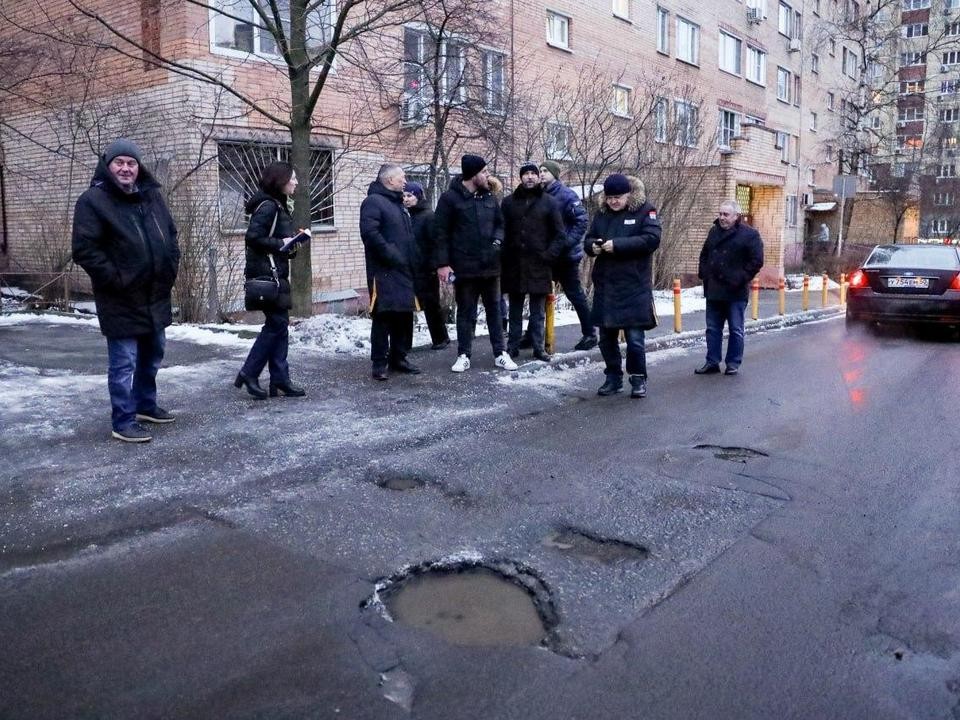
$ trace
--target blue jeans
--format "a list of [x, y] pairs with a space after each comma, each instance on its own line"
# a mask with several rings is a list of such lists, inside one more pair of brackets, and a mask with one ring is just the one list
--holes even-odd
[[164, 356], [165, 344], [165, 330], [161, 329], [155, 333], [126, 338], [107, 338], [108, 360], [108, 385], [112, 409], [112, 426], [115, 431], [122, 431], [134, 423], [136, 412], [148, 413], [156, 410], [156, 376]]
[[290, 382], [287, 358], [289, 331], [289, 310], [270, 310], [265, 312], [265, 322], [240, 371], [245, 377], [257, 380], [265, 366], [269, 365], [270, 384], [284, 385]]
[[[626, 370], [629, 375], [639, 375], [646, 378], [645, 345], [645, 333], [643, 329], [633, 327], [623, 328], [626, 341]], [[622, 358], [618, 339], [620, 328], [611, 328], [601, 327], [599, 334], [599, 347], [606, 366], [604, 374], [611, 376], [622, 377], [623, 373], [621, 365]]]
[[582, 335], [587, 336], [593, 335], [594, 331], [590, 316], [590, 306], [581, 282], [579, 273], [580, 261], [565, 259], [557, 262], [552, 269], [554, 281], [560, 284], [564, 294], [574, 307], [580, 323]]
[[744, 320], [747, 301], [726, 301], [706, 300], [706, 340], [707, 346], [706, 363], [713, 365], [719, 365], [721, 360], [724, 323], [728, 326], [729, 336], [725, 362], [726, 366], [739, 366], [742, 361], [744, 349]]

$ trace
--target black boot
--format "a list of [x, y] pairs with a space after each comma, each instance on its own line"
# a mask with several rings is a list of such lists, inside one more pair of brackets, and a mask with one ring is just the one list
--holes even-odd
[[406, 358], [402, 358], [392, 361], [389, 366], [391, 370], [401, 373], [414, 375], [422, 373], [421, 372], [420, 368], [412, 364]]
[[538, 349], [534, 348], [533, 355], [534, 359], [544, 362], [548, 363], [552, 361], [552, 356], [542, 349]]
[[607, 375], [604, 384], [598, 389], [597, 394], [601, 396], [608, 396], [620, 392], [623, 384], [621, 376], [613, 375]]
[[285, 383], [270, 383], [269, 388], [269, 393], [270, 397], [276, 397], [279, 395], [290, 397], [302, 397], [306, 395], [305, 389], [292, 385], [289, 381]]
[[630, 397], [635, 399], [646, 397], [646, 388], [644, 376], [638, 375], [630, 375], [629, 379], [631, 386], [631, 390]]
[[263, 390], [259, 383], [258, 379], [246, 377], [241, 371], [237, 376], [234, 382], [236, 388], [246, 387], [247, 392], [256, 399], [267, 399], [267, 392]]

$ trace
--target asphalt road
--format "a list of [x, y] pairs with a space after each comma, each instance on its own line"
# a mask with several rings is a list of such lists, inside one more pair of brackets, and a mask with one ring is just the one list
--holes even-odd
[[[694, 377], [703, 347], [652, 353], [648, 398], [595, 397], [602, 378], [596, 355], [569, 355], [557, 367], [528, 366], [512, 377], [492, 372], [478, 347], [473, 370], [461, 377], [448, 372], [449, 353], [419, 353], [427, 374], [374, 384], [364, 361], [291, 354], [309, 398], [254, 403], [228, 385], [238, 358], [172, 343], [161, 379], [165, 402], [179, 417], [146, 447], [111, 442], [96, 343], [82, 330], [61, 328], [59, 346], [79, 348], [75, 372], [64, 374], [64, 359], [13, 357], [7, 328], [0, 328], [0, 380], [6, 401], [0, 409], [0, 718], [738, 718], [960, 718], [960, 525], [956, 522], [960, 345], [945, 338], [894, 332], [848, 334], [839, 319], [750, 336], [741, 376]], [[469, 564], [521, 568], [538, 582], [538, 603], [558, 622], [542, 647], [465, 647], [388, 620], [369, 602], [377, 582], [434, 561], [454, 565], [467, 557]], [[587, 550], [610, 543], [645, 552], [604, 562]], [[586, 544], [553, 543], [558, 531], [592, 539]]]

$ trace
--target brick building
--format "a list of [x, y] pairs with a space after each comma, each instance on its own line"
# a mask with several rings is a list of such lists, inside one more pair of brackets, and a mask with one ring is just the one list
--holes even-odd
[[[587, 194], [608, 171], [636, 172], [647, 181], [651, 201], [673, 208], [664, 217], [671, 244], [662, 251], [667, 274], [693, 275], [700, 246], [721, 198], [737, 197], [765, 239], [766, 264], [761, 279], [768, 284], [800, 257], [803, 243], [821, 220], [804, 214], [815, 199], [831, 198], [835, 154], [829, 139], [836, 117], [834, 82], [849, 73], [852, 51], [838, 44], [818, 46], [803, 39], [829, 13], [849, 12], [835, 2], [740, 0], [694, 3], [683, 0], [556, 0], [532, 2], [462, 0], [467, 10], [439, 35], [432, 17], [411, 17], [344, 46], [314, 114], [311, 214], [316, 239], [312, 244], [314, 300], [335, 301], [356, 295], [364, 286], [363, 253], [356, 224], [359, 204], [381, 161], [396, 160], [408, 167], [408, 175], [443, 187], [463, 151], [481, 152], [509, 186], [521, 159], [549, 157], [563, 165], [566, 182]], [[282, 120], [289, 116], [289, 86], [275, 38], [256, 20], [246, 0], [213, 0], [226, 14], [180, 0], [85, 1], [112, 29], [58, 1], [36, 5], [29, 0], [11, 9], [21, 39], [38, 27], [100, 39], [97, 46], [51, 47], [35, 37], [24, 50], [70, 71], [62, 74], [37, 73], [5, 98], [0, 115], [4, 236], [0, 254], [9, 271], [49, 271], [67, 266], [71, 205], [89, 181], [96, 152], [119, 133], [138, 140], [171, 194], [199, 285], [215, 265], [225, 303], [235, 296], [242, 263], [242, 204], [264, 163], [287, 155], [290, 132], [238, 100], [239, 92]], [[325, 5], [309, 20], [308, 47], [324, 47], [336, 6]], [[221, 79], [229, 91], [203, 80]]]

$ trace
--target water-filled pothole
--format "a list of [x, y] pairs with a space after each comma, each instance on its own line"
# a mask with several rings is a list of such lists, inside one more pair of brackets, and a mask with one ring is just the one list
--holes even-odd
[[423, 488], [427, 483], [425, 479], [414, 474], [389, 470], [384, 471], [373, 471], [368, 473], [367, 478], [381, 488], [397, 491], [405, 491]]
[[554, 548], [563, 552], [567, 552], [592, 559], [607, 564], [612, 564], [623, 561], [636, 562], [646, 560], [649, 556], [649, 550], [642, 545], [614, 539], [603, 538], [572, 528], [565, 528], [553, 533], [542, 541], [545, 546]]
[[555, 644], [554, 630], [558, 623], [558, 618], [546, 585], [527, 567], [505, 560], [488, 561], [455, 559], [428, 563], [379, 582], [373, 596], [364, 603], [364, 607], [377, 606], [388, 619], [437, 634], [452, 644], [467, 646], [530, 646]]
[[706, 444], [695, 445], [694, 449], [713, 451], [716, 458], [735, 462], [745, 463], [750, 459], [761, 457], [770, 457], [767, 453], [749, 448], [741, 447], [729, 447]]

